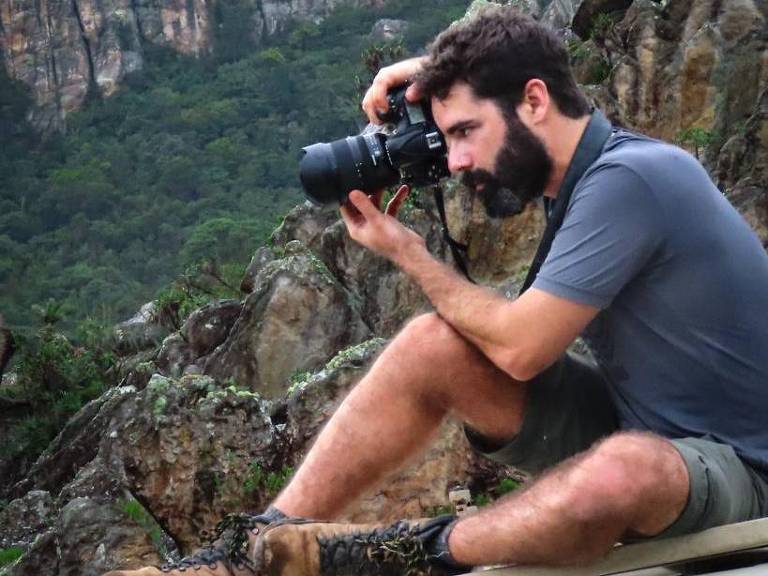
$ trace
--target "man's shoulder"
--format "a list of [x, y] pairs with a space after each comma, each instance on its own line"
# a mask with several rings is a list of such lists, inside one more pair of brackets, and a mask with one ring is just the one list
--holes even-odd
[[631, 196], [653, 198], [669, 198], [678, 194], [687, 195], [709, 189], [713, 195], [717, 190], [700, 162], [686, 151], [672, 144], [620, 128], [611, 137], [606, 144], [602, 154], [588, 169], [577, 186], [577, 195], [579, 188]]

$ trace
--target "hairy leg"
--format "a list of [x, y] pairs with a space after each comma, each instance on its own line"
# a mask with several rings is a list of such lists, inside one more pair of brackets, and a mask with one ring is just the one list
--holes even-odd
[[654, 435], [634, 432], [619, 432], [605, 439], [586, 452], [572, 458], [550, 470], [530, 486], [457, 523], [449, 538], [449, 548], [456, 560], [470, 565], [515, 563], [524, 564], [556, 564], [586, 562], [604, 555], [624, 534], [655, 535], [671, 524], [680, 514], [686, 505], [689, 489], [688, 473], [682, 457], [668, 441]]
[[365, 491], [399, 468], [411, 457], [423, 449], [448, 413], [452, 411], [478, 431], [491, 438], [509, 438], [517, 432], [522, 421], [525, 385], [515, 381], [491, 363], [472, 345], [435, 314], [426, 314], [411, 321], [393, 340], [376, 361], [369, 372], [347, 396], [321, 433], [288, 487], [278, 497], [273, 505], [287, 514], [330, 520]]

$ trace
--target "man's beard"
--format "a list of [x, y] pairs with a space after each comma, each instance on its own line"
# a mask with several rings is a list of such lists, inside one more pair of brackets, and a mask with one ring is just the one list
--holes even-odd
[[492, 218], [502, 218], [518, 214], [523, 211], [527, 204], [542, 195], [553, 169], [552, 161], [543, 144], [518, 118], [514, 111], [505, 115], [507, 130], [504, 142], [496, 157], [493, 172], [480, 169], [464, 173], [461, 180], [464, 185], [476, 191], [478, 185], [484, 185], [480, 193], [488, 216]]

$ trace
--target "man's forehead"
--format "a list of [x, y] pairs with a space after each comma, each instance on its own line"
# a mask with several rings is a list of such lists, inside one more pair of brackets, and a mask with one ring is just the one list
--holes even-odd
[[441, 129], [446, 130], [457, 123], [470, 121], [486, 113], [488, 108], [496, 104], [491, 100], [478, 98], [471, 87], [467, 83], [457, 82], [451, 88], [445, 98], [432, 97], [431, 102], [432, 109], [435, 120]]
[[478, 100], [471, 86], [464, 82], [457, 82], [452, 85], [447, 94], [444, 98], [432, 97], [432, 107], [437, 106], [446, 109], [453, 109], [464, 105], [477, 103]]

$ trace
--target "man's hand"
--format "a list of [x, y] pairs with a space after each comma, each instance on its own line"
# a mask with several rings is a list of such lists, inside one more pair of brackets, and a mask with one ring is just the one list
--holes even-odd
[[398, 221], [396, 217], [399, 209], [409, 192], [409, 188], [405, 185], [400, 187], [395, 195], [389, 202], [385, 210], [381, 212], [380, 207], [382, 192], [378, 192], [370, 197], [358, 190], [350, 191], [348, 203], [341, 206], [341, 213], [351, 238], [369, 249], [401, 266], [403, 258], [409, 248], [425, 246], [424, 239]]
[[[389, 105], [387, 99], [387, 92], [393, 88], [403, 85], [414, 77], [422, 68], [424, 57], [419, 57], [402, 61], [380, 69], [375, 77], [362, 102], [362, 107], [368, 117], [370, 122], [374, 124], [381, 124], [381, 119], [379, 115], [387, 112]], [[417, 102], [421, 97], [418, 85], [413, 83], [406, 92], [406, 99], [411, 102]]]

